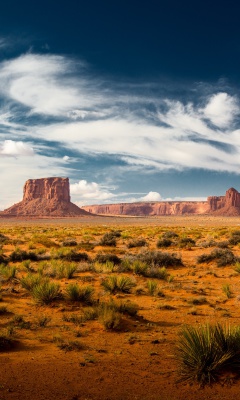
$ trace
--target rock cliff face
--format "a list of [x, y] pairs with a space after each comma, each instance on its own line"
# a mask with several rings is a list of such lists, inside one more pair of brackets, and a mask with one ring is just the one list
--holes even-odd
[[70, 202], [69, 179], [67, 178], [62, 178], [55, 177], [51, 178], [35, 179], [30, 179], [25, 183], [23, 193], [23, 201], [30, 201], [39, 198], [48, 200], [52, 200]]
[[172, 201], [166, 202], [148, 202], [126, 203], [114, 204], [98, 205], [84, 206], [83, 209], [91, 213], [105, 215], [113, 215], [152, 216], [175, 215], [200, 215], [204, 214], [233, 216], [240, 215], [240, 194], [235, 188], [231, 188], [227, 191], [225, 196], [214, 196], [208, 197], [206, 201], [196, 202], [198, 201], [180, 201], [176, 202]]
[[90, 215], [87, 211], [83, 210], [74, 204], [70, 202], [69, 178], [51, 177], [53, 178], [31, 179], [25, 183], [23, 193], [23, 200], [20, 202], [5, 210], [2, 214], [6, 216], [18, 216], [61, 217]]

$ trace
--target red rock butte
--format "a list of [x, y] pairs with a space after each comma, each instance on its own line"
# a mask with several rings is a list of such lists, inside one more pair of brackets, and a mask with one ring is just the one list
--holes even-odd
[[11, 216], [28, 216], [51, 217], [86, 216], [91, 214], [72, 203], [71, 204], [70, 197], [69, 178], [53, 177], [48, 178], [34, 179], [27, 180], [24, 186], [23, 193], [23, 200], [20, 202], [3, 211], [2, 215]]
[[94, 214], [105, 215], [120, 215], [143, 216], [152, 216], [175, 215], [201, 215], [232, 216], [236, 216], [240, 215], [240, 194], [235, 188], [231, 188], [227, 191], [225, 196], [209, 196], [206, 201], [170, 201], [148, 202], [123, 203], [117, 204], [93, 205], [82, 207], [84, 210]]

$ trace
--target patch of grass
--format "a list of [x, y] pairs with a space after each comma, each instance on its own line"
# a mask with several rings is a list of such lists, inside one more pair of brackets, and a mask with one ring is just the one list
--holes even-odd
[[210, 384], [218, 379], [221, 374], [228, 370], [239, 373], [240, 367], [240, 327], [233, 328], [227, 325], [224, 327], [219, 324], [215, 325], [202, 325], [196, 328], [191, 326], [187, 326], [183, 327], [179, 334], [179, 338], [176, 349], [176, 354], [180, 367], [179, 372], [180, 376], [180, 380], [189, 381], [196, 381], [201, 385]]
[[149, 266], [145, 263], [141, 261], [137, 260], [135, 260], [130, 267], [132, 270], [134, 274], [138, 275], [147, 276], [147, 270]]
[[100, 323], [104, 326], [105, 329], [110, 330], [119, 330], [121, 325], [121, 319], [122, 321], [121, 315], [120, 313], [110, 306], [110, 308], [108, 305], [104, 305], [104, 306], [100, 308], [99, 314], [98, 318]]
[[43, 280], [45, 281], [41, 282], [34, 286], [31, 292], [33, 297], [37, 303], [41, 305], [45, 305], [49, 304], [54, 301], [57, 300], [62, 297], [60, 289], [60, 285], [54, 282], [50, 282], [49, 280]]
[[8, 282], [16, 277], [17, 269], [15, 266], [10, 266], [3, 264], [1, 264], [0, 267], [0, 275], [2, 275]]
[[118, 292], [120, 292], [129, 293], [134, 286], [135, 286], [135, 282], [130, 278], [126, 276], [118, 275], [119, 276], [113, 275], [104, 279], [101, 284], [107, 292], [114, 294]]
[[53, 339], [53, 340], [56, 344], [58, 348], [67, 352], [68, 351], [79, 351], [85, 349], [85, 347], [83, 343], [77, 340], [65, 340], [63, 339], [59, 336], [55, 336]]
[[146, 286], [147, 284], [148, 293], [152, 296], [154, 296], [156, 292], [157, 288], [157, 284], [158, 285], [156, 281], [150, 280], [148, 280]]
[[222, 289], [224, 293], [227, 297], [228, 298], [230, 298], [232, 296], [232, 292], [231, 288], [229, 284], [224, 284], [222, 287]]
[[68, 285], [65, 291], [66, 293], [66, 298], [71, 301], [78, 301], [83, 302], [87, 304], [91, 304], [93, 301], [94, 288], [91, 286], [90, 285], [80, 286], [76, 283], [74, 283]]
[[25, 289], [31, 292], [35, 286], [39, 284], [43, 279], [39, 274], [37, 275], [30, 273], [29, 272], [26, 276], [21, 278], [20, 281], [21, 286]]
[[50, 318], [49, 316], [45, 314], [41, 314], [37, 316], [36, 319], [37, 326], [42, 327], [46, 327], [51, 320], [51, 316]]

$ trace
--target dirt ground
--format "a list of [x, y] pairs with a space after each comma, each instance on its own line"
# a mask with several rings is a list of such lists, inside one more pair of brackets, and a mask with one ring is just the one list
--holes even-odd
[[[186, 217], [134, 218], [101, 217], [64, 219], [0, 219], [0, 232], [11, 240], [2, 245], [2, 251], [7, 257], [16, 247], [29, 251], [30, 244], [35, 251], [46, 247], [36, 236], [47, 237], [58, 245], [64, 237], [74, 237], [78, 243], [92, 243], [93, 247], [86, 251], [92, 259], [99, 253], [113, 253], [122, 258], [129, 253], [136, 254], [144, 250], [139, 248], [128, 249], [128, 241], [139, 237], [147, 239], [147, 249], [173, 253], [181, 256], [184, 265], [166, 268], [172, 278], [167, 280], [158, 280], [158, 288], [163, 295], [151, 295], [147, 292], [145, 276], [131, 276], [136, 282], [136, 287], [143, 290], [132, 289], [130, 293], [119, 293], [112, 296], [118, 300], [130, 301], [138, 304], [139, 310], [136, 316], [124, 316], [120, 330], [115, 331], [107, 330], [95, 319], [76, 325], [65, 317], [80, 312], [83, 306], [61, 299], [48, 305], [39, 306], [27, 291], [20, 286], [20, 278], [26, 274], [23, 263], [9, 263], [17, 267], [16, 278], [7, 281], [2, 278], [0, 310], [2, 306], [6, 306], [5, 312], [0, 313], [0, 329], [6, 329], [11, 323], [15, 323], [16, 346], [8, 350], [0, 351], [0, 400], [165, 400], [175, 400], [236, 399], [240, 398], [240, 381], [231, 375], [226, 375], [213, 385], [202, 388], [196, 383], [179, 383], [179, 369], [175, 354], [175, 347], [181, 327], [186, 324], [195, 325], [218, 322], [224, 324], [239, 325], [240, 307], [240, 274], [234, 270], [234, 265], [218, 267], [215, 261], [198, 264], [196, 260], [199, 255], [211, 252], [215, 246], [205, 243], [226, 241], [233, 231], [240, 230], [240, 218], [208, 217]], [[80, 269], [71, 281], [76, 282], [87, 282], [94, 286], [98, 301], [110, 297], [103, 290], [101, 283], [106, 276], [106, 272], [98, 273]], [[163, 233], [172, 230], [182, 237], [191, 237], [197, 245], [182, 248], [174, 244], [170, 248], [157, 249], [156, 244]], [[122, 232], [115, 248], [99, 246], [99, 240], [103, 234], [118, 229]], [[80, 348], [74, 349], [58, 347], [59, 337], [62, 341], [77, 340]], [[238, 244], [229, 247], [234, 254], [240, 257], [240, 248]], [[43, 315], [50, 320], [46, 326], [41, 326], [37, 323]], [[67, 286], [69, 279], [58, 279], [63, 292]], [[227, 283], [231, 289], [231, 296], [226, 296], [223, 288]], [[26, 324], [19, 325], [17, 316], [22, 316]], [[204, 297], [206, 301], [198, 304], [195, 300]], [[33, 262], [31, 267], [36, 270], [38, 264]], [[54, 251], [47, 247], [48, 252]]]

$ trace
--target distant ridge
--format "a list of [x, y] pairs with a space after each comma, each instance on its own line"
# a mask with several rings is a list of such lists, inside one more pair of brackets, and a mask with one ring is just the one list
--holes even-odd
[[20, 202], [8, 208], [1, 213], [0, 216], [17, 216], [60, 217], [88, 216], [91, 214], [72, 203], [71, 203], [70, 199], [69, 178], [51, 177], [50, 178], [30, 179], [25, 183], [23, 191], [23, 200]]
[[152, 216], [175, 215], [202, 215], [231, 216], [240, 216], [240, 194], [235, 188], [231, 188], [226, 191], [225, 196], [209, 196], [206, 201], [170, 201], [148, 202], [121, 203], [115, 204], [93, 205], [85, 206], [81, 207], [86, 211], [94, 214], [103, 215], [120, 215], [143, 216]]

